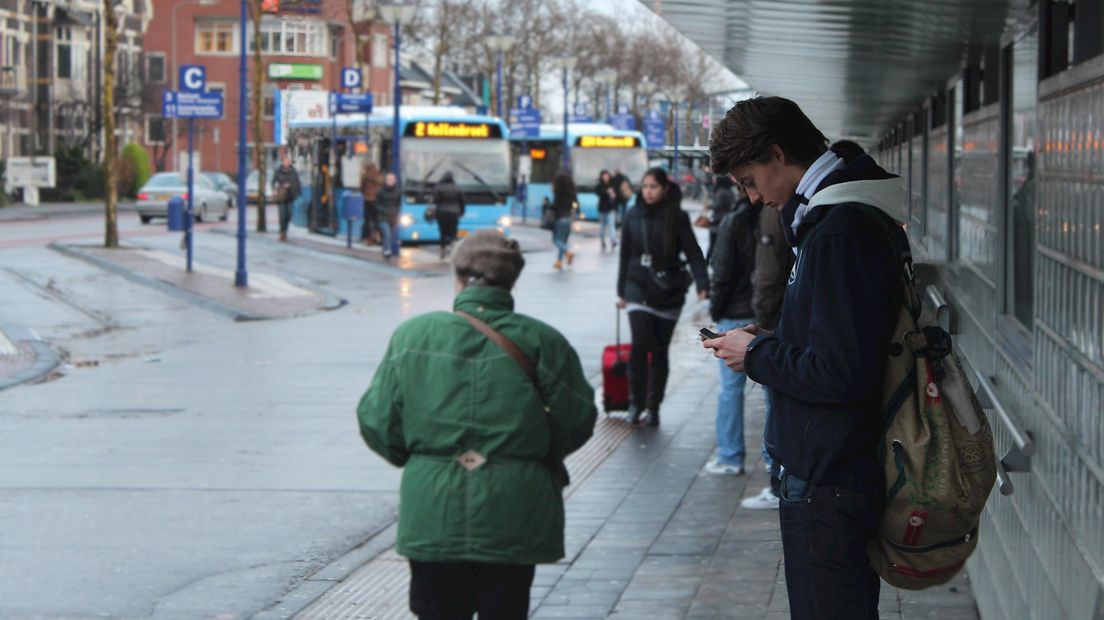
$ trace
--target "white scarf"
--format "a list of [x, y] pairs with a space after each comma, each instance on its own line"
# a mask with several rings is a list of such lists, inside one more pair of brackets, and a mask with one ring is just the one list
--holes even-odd
[[843, 159], [830, 150], [826, 150], [805, 172], [797, 187], [796, 194], [805, 198], [797, 208], [791, 227], [795, 235], [801, 222], [809, 208], [808, 202], [824, 179], [833, 172], [844, 167], [845, 163]]

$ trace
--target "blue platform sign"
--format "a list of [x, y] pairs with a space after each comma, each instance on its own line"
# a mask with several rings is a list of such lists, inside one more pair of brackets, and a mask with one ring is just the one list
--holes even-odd
[[666, 124], [662, 117], [650, 111], [648, 115], [643, 121], [643, 128], [648, 149], [660, 149], [665, 146], [666, 134]]
[[181, 65], [179, 72], [179, 89], [184, 92], [201, 93], [206, 90], [206, 68], [202, 65]]
[[162, 114], [163, 118], [175, 118], [218, 119], [223, 117], [223, 92], [181, 92], [167, 91], [163, 93]]
[[371, 93], [351, 94], [331, 93], [330, 98], [330, 108], [331, 114], [364, 113], [370, 113], [373, 108], [373, 98]]
[[569, 122], [582, 123], [590, 123], [594, 122], [594, 118], [590, 115], [586, 104], [579, 102], [575, 107], [573, 112], [569, 117]]
[[635, 119], [632, 114], [624, 113], [611, 115], [609, 121], [615, 128], [623, 130], [635, 130]]
[[510, 110], [509, 120], [511, 135], [526, 138], [535, 138], [539, 137], [541, 118], [540, 111], [530, 107], [528, 108], [514, 108]]
[[349, 89], [359, 88], [362, 83], [362, 75], [360, 69], [353, 67], [343, 67], [341, 74], [341, 84], [342, 88]]
[[532, 97], [527, 94], [517, 96], [517, 108], [524, 109], [528, 109], [532, 108]]

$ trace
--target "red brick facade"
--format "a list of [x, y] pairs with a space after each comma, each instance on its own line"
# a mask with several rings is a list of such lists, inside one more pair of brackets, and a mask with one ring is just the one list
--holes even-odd
[[[145, 124], [154, 128], [160, 120], [162, 91], [173, 89], [179, 66], [186, 64], [204, 64], [209, 88], [222, 88], [224, 93], [224, 118], [216, 121], [196, 121], [195, 149], [204, 170], [234, 172], [237, 166], [239, 84], [240, 2], [223, 0], [211, 7], [189, 2], [156, 2], [153, 17], [144, 35], [143, 56], [146, 63]], [[302, 3], [319, 9], [316, 14], [266, 15], [261, 24], [264, 36], [265, 88], [334, 90], [340, 87], [340, 71], [343, 66], [356, 66], [356, 48], [345, 0], [319, 0], [315, 3]], [[367, 90], [373, 93], [378, 105], [389, 103], [392, 89], [392, 52], [389, 26], [379, 22], [362, 22], [358, 28], [364, 53], [363, 77]], [[174, 153], [186, 153], [186, 121], [177, 121], [177, 139], [173, 140], [172, 121], [165, 119], [162, 124], [163, 140], [158, 140], [157, 131], [147, 131], [144, 142], [156, 169], [173, 170]], [[272, 64], [308, 65], [297, 70], [321, 75], [319, 79], [276, 79], [269, 77]], [[273, 104], [269, 98], [263, 124], [267, 155], [272, 162], [279, 146], [273, 143]], [[250, 169], [255, 167], [252, 150], [254, 140], [251, 119], [247, 127]], [[249, 66], [247, 89], [251, 88], [253, 67], [252, 47], [246, 47]], [[250, 24], [247, 44], [252, 45], [252, 28]]]

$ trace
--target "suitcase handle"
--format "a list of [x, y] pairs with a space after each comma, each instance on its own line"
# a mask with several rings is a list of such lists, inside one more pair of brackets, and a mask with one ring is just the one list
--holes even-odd
[[[621, 313], [621, 308], [619, 302], [615, 302], [616, 314], [616, 344], [618, 348], [618, 352], [620, 350], [621, 338], [621, 321], [620, 317]], [[618, 353], [618, 358], [620, 358], [620, 353]]]

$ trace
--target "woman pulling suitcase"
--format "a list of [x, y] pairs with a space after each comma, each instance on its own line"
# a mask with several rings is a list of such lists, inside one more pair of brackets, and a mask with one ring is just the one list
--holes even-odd
[[632, 351], [629, 362], [629, 380], [630, 392], [629, 421], [635, 425], [640, 423], [646, 409], [648, 426], [659, 426], [659, 409], [663, 399], [669, 370], [668, 348], [691, 281], [695, 283], [700, 301], [708, 298], [708, 276], [706, 263], [692, 229], [689, 217], [681, 207], [681, 190], [660, 167], [645, 172], [635, 206], [626, 214], [623, 226], [617, 289], [619, 306], [628, 310], [632, 339]]

